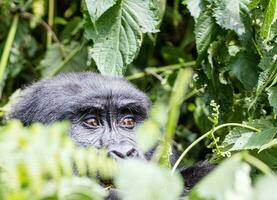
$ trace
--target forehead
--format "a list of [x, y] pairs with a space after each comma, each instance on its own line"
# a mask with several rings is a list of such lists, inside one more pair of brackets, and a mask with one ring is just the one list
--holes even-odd
[[125, 95], [118, 93], [111, 93], [109, 94], [95, 95], [91, 95], [86, 97], [81, 104], [83, 108], [93, 109], [104, 110], [122, 110], [126, 109], [133, 110], [138, 110], [142, 112], [146, 112], [148, 109], [148, 104], [147, 99], [146, 99], [142, 97], [138, 94], [137, 95], [133, 94], [123, 94]]
[[120, 78], [100, 76], [87, 76], [80, 78], [79, 76], [76, 81], [76, 77], [70, 77], [70, 79], [67, 78], [60, 86], [63, 85], [63, 91], [67, 91], [67, 94], [72, 97], [70, 98], [75, 106], [75, 110], [81, 110], [95, 108], [106, 110], [115, 109], [121, 109], [125, 108], [130, 109], [139, 109], [142, 111], [147, 112], [150, 105], [150, 101], [146, 95], [135, 87], [130, 83]]

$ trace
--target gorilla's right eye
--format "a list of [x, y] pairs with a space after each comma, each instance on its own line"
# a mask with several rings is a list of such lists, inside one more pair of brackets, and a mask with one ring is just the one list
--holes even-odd
[[84, 119], [84, 124], [89, 127], [92, 128], [98, 128], [96, 127], [100, 126], [99, 120], [97, 120], [94, 116], [93, 118], [89, 118], [85, 120]]

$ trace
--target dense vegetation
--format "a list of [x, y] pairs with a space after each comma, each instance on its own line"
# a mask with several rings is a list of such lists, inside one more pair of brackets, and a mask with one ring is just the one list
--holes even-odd
[[[0, 116], [4, 116], [11, 102], [15, 100], [20, 88], [38, 79], [52, 76], [61, 72], [90, 70], [105, 74], [124, 76], [150, 95], [153, 105], [151, 116], [137, 132], [140, 148], [147, 152], [159, 139], [160, 145], [152, 162], [147, 162], [128, 160], [117, 164], [105, 156], [105, 151], [97, 154], [94, 149], [84, 149], [74, 146], [67, 135], [67, 122], [45, 127], [37, 124], [25, 128], [17, 120], [0, 125], [0, 199], [102, 199], [106, 194], [106, 189], [97, 183], [97, 179], [85, 177], [88, 172], [93, 176], [98, 171], [105, 177], [114, 179], [115, 187], [121, 189], [124, 199], [140, 200], [165, 199], [178, 199], [184, 185], [176, 172], [176, 166], [187, 166], [200, 160], [206, 159], [218, 165], [217, 169], [198, 184], [188, 195], [187, 199], [276, 199], [277, 172], [277, 44], [277, 0], [193, 0], [180, 1], [150, 0], [93, 0], [73, 1], [15, 0], [1, 0], [0, 5], [0, 89], [1, 103]], [[173, 144], [182, 154], [173, 168], [169, 163], [169, 143]], [[79, 178], [73, 175], [74, 169], [80, 173]]]

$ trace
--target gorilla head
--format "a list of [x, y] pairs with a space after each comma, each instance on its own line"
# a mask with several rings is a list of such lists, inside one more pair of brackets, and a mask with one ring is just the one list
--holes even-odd
[[84, 146], [93, 146], [97, 148], [107, 148], [112, 158], [121, 159], [128, 157], [136, 157], [144, 159], [145, 157], [136, 147], [134, 130], [143, 120], [147, 118], [150, 102], [147, 96], [128, 82], [123, 79], [115, 77], [101, 75], [87, 72], [88, 73], [69, 73], [63, 74], [37, 82], [23, 90], [22, 94], [18, 101], [13, 107], [7, 117], [19, 119], [26, 125], [36, 122], [47, 124], [66, 119], [71, 122], [70, 134], [76, 144]]

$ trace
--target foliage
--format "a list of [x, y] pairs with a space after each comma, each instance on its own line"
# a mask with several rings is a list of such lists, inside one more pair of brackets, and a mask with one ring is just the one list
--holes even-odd
[[[148, 163], [133, 160], [115, 163], [108, 159], [103, 152], [99, 154], [93, 149], [84, 149], [75, 147], [66, 134], [67, 124], [59, 124], [44, 127], [37, 124], [25, 129], [19, 122], [11, 122], [0, 126], [0, 152], [1, 174], [0, 199], [41, 199], [45, 198], [60, 199], [102, 199], [107, 193], [107, 189], [99, 185], [99, 180], [95, 178], [95, 173], [99, 171], [103, 177], [115, 179], [115, 186], [123, 190], [123, 199], [176, 199], [181, 192], [182, 184], [175, 170], [179, 167], [204, 159], [218, 164], [217, 169], [201, 181], [188, 196], [188, 199], [269, 199], [273, 199], [276, 182], [277, 156], [277, 126], [276, 122], [277, 110], [277, 11], [276, 0], [187, 0], [182, 2], [158, 0], [89, 0], [77, 1], [11, 0], [1, 0], [0, 5], [0, 75], [1, 117], [9, 108], [9, 102], [16, 100], [17, 89], [38, 79], [54, 75], [61, 72], [91, 70], [106, 74], [123, 76], [130, 80], [141, 89], [147, 92], [154, 103], [150, 118], [140, 128], [137, 133], [139, 147], [145, 152], [160, 142], [152, 162]], [[170, 143], [183, 154], [171, 169], [173, 176], [169, 173]]]

